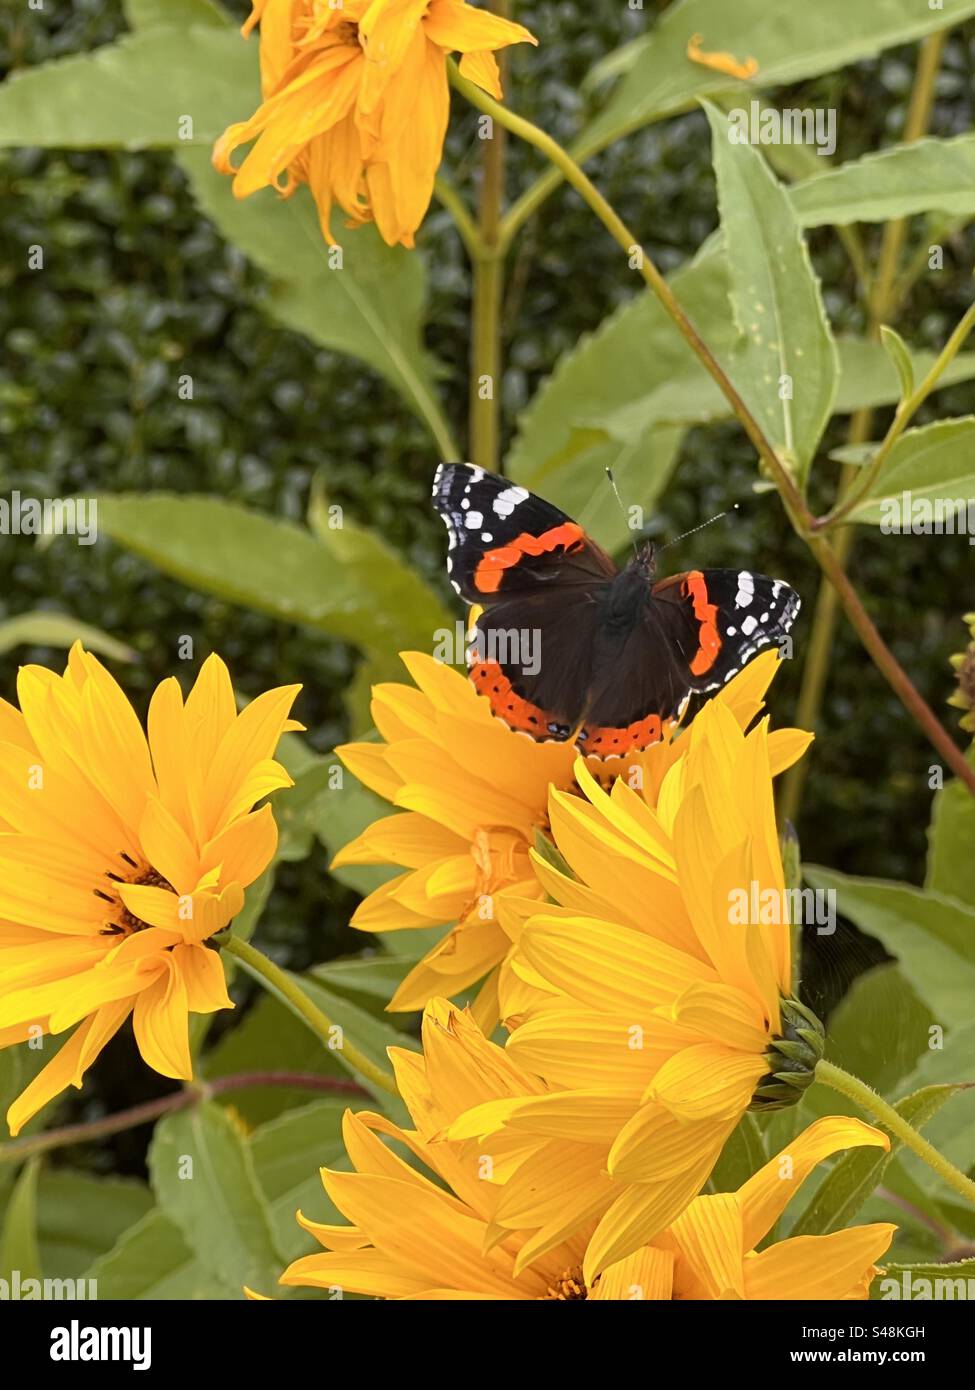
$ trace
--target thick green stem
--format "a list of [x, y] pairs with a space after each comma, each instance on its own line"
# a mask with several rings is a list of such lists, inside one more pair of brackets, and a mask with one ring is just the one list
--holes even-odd
[[[350, 1068], [374, 1085], [394, 1096], [399, 1096], [394, 1078], [370, 1059], [346, 1037], [344, 1029], [338, 1034], [336, 1025], [317, 1007], [292, 977], [251, 944], [231, 934], [217, 939], [221, 949], [239, 960], [246, 971], [281, 1001], [315, 1033], [325, 1047], [338, 1052]], [[341, 1036], [341, 1043], [336, 1047], [336, 1038]]]
[[942, 1178], [945, 1183], [966, 1200], [975, 1206], [975, 1183], [941, 1154], [907, 1121], [895, 1109], [865, 1083], [836, 1066], [824, 1060], [819, 1062], [816, 1069], [816, 1080], [829, 1086], [852, 1101], [886, 1128]]

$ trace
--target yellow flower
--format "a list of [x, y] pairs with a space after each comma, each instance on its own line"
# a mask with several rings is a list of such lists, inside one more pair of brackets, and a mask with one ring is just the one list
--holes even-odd
[[[378, 821], [338, 853], [333, 865], [396, 863], [406, 871], [365, 898], [351, 921], [362, 931], [394, 931], [456, 923], [401, 984], [388, 1007], [394, 1011], [420, 1009], [434, 995], [453, 996], [487, 977], [474, 1011], [488, 1031], [498, 1017], [497, 992], [511, 944], [503, 899], [538, 900], [543, 893], [529, 857], [538, 833], [548, 834], [548, 787], [573, 788], [577, 749], [569, 743], [537, 742], [492, 716], [488, 702], [462, 674], [419, 652], [401, 656], [417, 688], [388, 682], [373, 689], [372, 716], [384, 743], [354, 743], [337, 749], [345, 765], [368, 787], [402, 810]], [[683, 742], [671, 740], [669, 729], [666, 740], [642, 752], [605, 760], [590, 755], [585, 765], [603, 780], [621, 776], [652, 807]], [[743, 729], [755, 719], [779, 662], [775, 651], [763, 653], [714, 697]], [[771, 735], [770, 744], [779, 770], [801, 755], [809, 735], [787, 730]]]
[[185, 704], [175, 677], [164, 681], [153, 694], [148, 717], [148, 741], [122, 689], [94, 656], [74, 645], [63, 677], [40, 666], [21, 667], [18, 679], [19, 710], [0, 700], [0, 1047], [76, 1029], [7, 1112], [12, 1134], [69, 1084], [80, 1087], [84, 1073], [130, 1014], [141, 1055], [154, 1070], [172, 1078], [191, 1078], [187, 1014], [230, 1007], [220, 955], [206, 944], [243, 906], [245, 889], [263, 870], [274, 855], [278, 836], [270, 805], [252, 806], [292, 780], [272, 756], [282, 731], [300, 727], [287, 718], [299, 686], [270, 690], [238, 714], [229, 675], [218, 656], [208, 657]]
[[[538, 1083], [480, 1033], [470, 1016], [434, 1000], [424, 1013], [423, 1055], [392, 1049], [397, 1078], [416, 1128], [406, 1131], [380, 1115], [346, 1113], [344, 1135], [353, 1172], [322, 1170], [324, 1189], [352, 1226], [317, 1224], [298, 1214], [298, 1220], [325, 1249], [295, 1261], [282, 1276], [283, 1285], [335, 1289], [389, 1299], [504, 1300], [654, 1299], [833, 1299], [866, 1297], [875, 1261], [889, 1245], [894, 1227], [877, 1225], [785, 1241], [756, 1254], [755, 1249], [815, 1164], [842, 1148], [857, 1145], [890, 1146], [885, 1135], [856, 1119], [830, 1118], [817, 1121], [735, 1193], [699, 1198], [652, 1244], [609, 1266], [587, 1286], [581, 1267], [590, 1226], [526, 1263], [521, 1257], [531, 1232], [499, 1228], [496, 1219], [512, 1157], [486, 1155], [478, 1145], [443, 1140], [446, 1122], [473, 1099], [498, 1098]], [[557, 1211], [565, 1170], [574, 1161], [571, 1147], [554, 1148], [537, 1176], [540, 1201]], [[433, 1174], [432, 1180], [385, 1145], [382, 1138], [395, 1139]]]
[[[714, 700], [700, 711], [662, 783], [654, 809], [619, 779], [607, 795], [579, 761], [575, 774], [585, 797], [552, 790], [549, 807], [553, 836], [573, 878], [535, 856], [536, 874], [556, 905], [521, 911], [510, 973], [521, 982], [514, 1020], [506, 989], [501, 990], [502, 1016], [516, 1025], [506, 1045], [513, 1062], [545, 1081], [549, 1095], [498, 1100], [473, 1109], [449, 1129], [453, 1138], [513, 1136], [536, 1142], [508, 1183], [495, 1217], [500, 1228], [536, 1226], [532, 1253], [564, 1239], [594, 1214], [600, 1217], [585, 1257], [585, 1281], [652, 1240], [700, 1191], [731, 1132], [751, 1105], [777, 1107], [797, 1100], [822, 1054], [822, 1026], [791, 994], [790, 928], [772, 796], [772, 775], [809, 735], [770, 736], [765, 719], [746, 736], [724, 704]], [[575, 1154], [557, 1213], [535, 1202], [539, 1168], [568, 1144]]]
[[975, 613], [965, 615], [963, 620], [968, 626], [971, 639], [965, 652], [951, 656], [950, 661], [956, 674], [958, 685], [957, 689], [947, 702], [951, 706], [966, 711], [959, 723], [962, 729], [975, 734]]
[[[269, 184], [287, 196], [301, 183], [307, 183], [317, 203], [323, 235], [332, 243], [329, 223], [334, 200], [355, 223], [374, 220], [386, 243], [410, 246], [429, 205], [450, 113], [446, 56], [458, 50], [461, 74], [499, 99], [502, 94], [494, 51], [517, 42], [537, 42], [525, 27], [454, 0], [344, 0], [339, 7], [322, 0], [255, 0], [244, 34], [261, 22], [262, 104], [249, 120], [230, 126], [214, 147], [214, 165], [223, 173], [234, 173], [234, 194], [242, 198]], [[235, 148], [256, 141], [237, 171], [230, 161]]]

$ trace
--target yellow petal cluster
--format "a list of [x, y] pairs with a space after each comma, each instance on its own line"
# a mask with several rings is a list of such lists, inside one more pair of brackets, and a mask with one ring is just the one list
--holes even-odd
[[[512, 926], [504, 904], [540, 900], [544, 887], [530, 859], [538, 834], [550, 835], [549, 788], [578, 792], [575, 769], [578, 750], [570, 743], [538, 742], [506, 726], [462, 674], [419, 652], [401, 656], [415, 684], [386, 683], [373, 688], [372, 716], [383, 742], [348, 744], [337, 750], [344, 763], [366, 786], [399, 808], [399, 813], [379, 820], [339, 853], [334, 864], [396, 864], [404, 871], [366, 898], [353, 917], [353, 925], [365, 931], [398, 931], [440, 925], [449, 927], [442, 939], [403, 981], [389, 1007], [394, 1010], [419, 1009], [436, 995], [453, 996], [485, 980], [474, 1010], [486, 1028], [499, 1017], [498, 991], [508, 971]], [[607, 784], [620, 777], [635, 800], [653, 809], [686, 741], [669, 731], [665, 740], [644, 751], [604, 760], [591, 756], [579, 764]], [[762, 653], [713, 698], [738, 728], [746, 729], [758, 714], [779, 663], [775, 651]], [[794, 730], [780, 730], [768, 736], [769, 756], [774, 773], [790, 765], [806, 748], [810, 736]]]
[[[889, 1245], [895, 1228], [881, 1223], [821, 1236], [790, 1239], [755, 1250], [816, 1164], [845, 1147], [865, 1145], [888, 1148], [888, 1137], [860, 1121], [843, 1117], [819, 1119], [734, 1193], [700, 1197], [651, 1241], [587, 1279], [582, 1266], [593, 1223], [526, 1260], [533, 1234], [498, 1221], [517, 1150], [494, 1157], [479, 1144], [444, 1139], [451, 1117], [472, 1101], [486, 1103], [540, 1085], [508, 1053], [485, 1039], [471, 1017], [441, 1000], [430, 1003], [423, 1019], [423, 1056], [393, 1048], [390, 1055], [415, 1128], [401, 1128], [379, 1114], [346, 1114], [344, 1134], [352, 1171], [321, 1170], [327, 1194], [351, 1225], [319, 1224], [298, 1216], [323, 1249], [293, 1262], [280, 1282], [391, 1299], [460, 1300], [865, 1299], [878, 1260]], [[569, 1175], [572, 1154], [554, 1149], [547, 1172], [538, 1171], [539, 1198], [556, 1211]], [[421, 1169], [382, 1140], [391, 1138]]]
[[49, 1036], [74, 1031], [10, 1108], [6, 1119], [13, 1134], [67, 1085], [81, 1086], [84, 1073], [129, 1016], [143, 1060], [166, 1077], [191, 1078], [187, 1015], [230, 1007], [220, 955], [206, 944], [243, 906], [245, 889], [268, 866], [277, 846], [277, 830], [270, 806], [252, 807], [292, 780], [273, 756], [283, 730], [302, 727], [288, 720], [298, 685], [266, 692], [238, 713], [228, 669], [216, 655], [207, 658], [186, 701], [175, 678], [166, 679], [151, 697], [147, 737], [122, 689], [97, 659], [76, 643], [62, 676], [38, 665], [21, 668], [17, 686], [20, 709], [0, 700], [0, 1047], [20, 1043], [53, 1052]]
[[[470, 1109], [449, 1130], [458, 1139], [478, 1138], [487, 1148], [510, 1141], [524, 1149], [495, 1217], [501, 1226], [537, 1228], [530, 1247], [541, 1251], [598, 1215], [584, 1264], [585, 1282], [654, 1239], [700, 1192], [729, 1135], [751, 1104], [759, 1082], [775, 1069], [770, 1054], [783, 1029], [779, 999], [791, 996], [790, 929], [772, 795], [772, 776], [783, 750], [795, 751], [796, 735], [777, 740], [764, 719], [746, 735], [729, 709], [713, 700], [699, 712], [660, 786], [655, 808], [618, 779], [607, 794], [579, 761], [575, 773], [582, 796], [551, 790], [550, 828], [567, 873], [534, 855], [535, 872], [553, 902], [513, 922], [516, 942], [500, 992], [501, 1015], [513, 1029], [505, 1050], [515, 1063], [544, 1081], [547, 1094], [501, 1099]], [[568, 1177], [556, 1207], [535, 1197], [556, 1150], [565, 1157]], [[754, 911], [770, 894], [783, 910], [767, 922]]]
[[[287, 195], [305, 182], [316, 200], [323, 235], [331, 244], [330, 215], [336, 202], [353, 224], [374, 221], [387, 244], [411, 246], [431, 200], [449, 117], [448, 54], [461, 53], [460, 73], [499, 99], [502, 94], [495, 51], [517, 42], [537, 42], [525, 27], [456, 0], [343, 0], [340, 6], [325, 0], [256, 0], [243, 32], [246, 36], [259, 22], [262, 103], [248, 120], [230, 126], [214, 147], [214, 164], [219, 171], [234, 174], [234, 195], [243, 198], [268, 185]], [[237, 169], [230, 161], [235, 151], [246, 143], [252, 146]]]

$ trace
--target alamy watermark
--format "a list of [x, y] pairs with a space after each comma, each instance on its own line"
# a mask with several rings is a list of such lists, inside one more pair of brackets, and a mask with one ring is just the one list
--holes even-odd
[[919, 496], [906, 489], [898, 496], [888, 496], [880, 500], [880, 531], [884, 534], [943, 535], [968, 535], [970, 545], [975, 545], [975, 498], [956, 498]]
[[459, 620], [453, 627], [437, 629], [433, 634], [433, 655], [435, 659], [449, 665], [461, 665], [467, 657], [476, 662], [492, 662], [509, 671], [514, 670], [528, 676], [538, 675], [541, 665], [541, 630], [537, 628], [515, 629], [495, 628], [466, 630], [464, 622]]
[[836, 893], [834, 889], [791, 888], [780, 890], [773, 887], [763, 887], [755, 880], [744, 887], [731, 889], [728, 894], [728, 919], [730, 925], [792, 925], [815, 926], [818, 935], [831, 935], [835, 933], [837, 920]]
[[20, 1269], [12, 1269], [9, 1279], [0, 1278], [0, 1301], [95, 1301], [97, 1297], [97, 1279], [62, 1279], [23, 1277]]
[[0, 496], [0, 535], [18, 536], [22, 535], [45, 536], [68, 534], [75, 537], [80, 545], [92, 545], [97, 539], [97, 498], [37, 498], [25, 496], [15, 489], [8, 498]]
[[814, 145], [819, 156], [829, 156], [835, 153], [837, 114], [835, 108], [788, 108], [781, 111], [773, 107], [765, 107], [757, 100], [753, 100], [748, 109], [736, 108], [728, 112], [730, 142], [736, 144], [765, 145]]

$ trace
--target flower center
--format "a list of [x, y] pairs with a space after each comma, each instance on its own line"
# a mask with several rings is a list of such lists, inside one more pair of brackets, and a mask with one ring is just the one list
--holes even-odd
[[[134, 915], [122, 901], [116, 888], [112, 895], [95, 888], [95, 895], [113, 906], [117, 915], [102, 927], [100, 934], [108, 936], [125, 936], [144, 929], [152, 925]], [[173, 886], [164, 876], [147, 864], [140, 865], [125, 852], [120, 852], [120, 857], [133, 872], [125, 877], [111, 870], [106, 875], [113, 885], [123, 883], [127, 885], [160, 887], [175, 893]]]
[[558, 1278], [537, 1301], [568, 1301], [589, 1300], [589, 1291], [583, 1279], [583, 1274], [580, 1265], [563, 1272]]
[[342, 20], [335, 27], [335, 33], [340, 42], [349, 46], [359, 46], [360, 42], [359, 33], [359, 27], [356, 22], [348, 20]]

